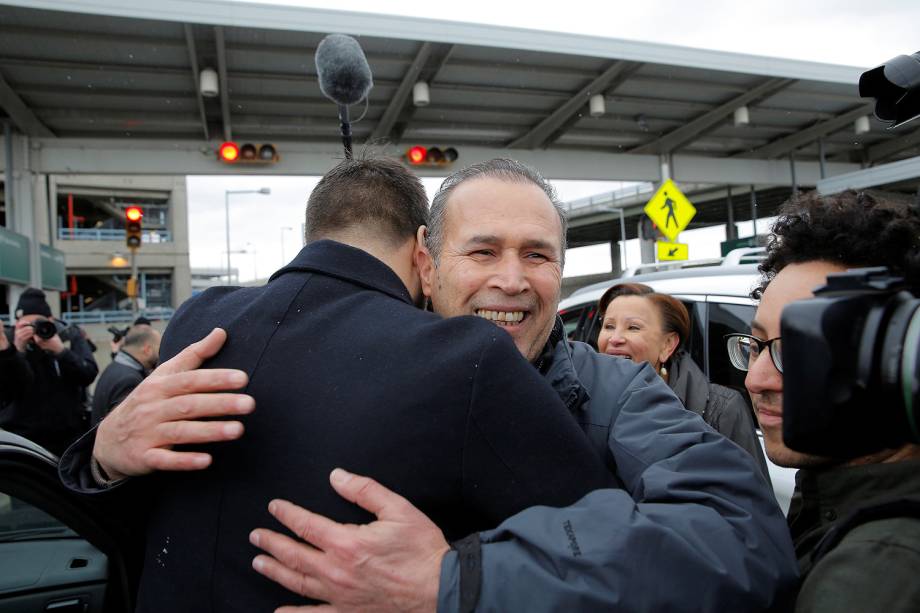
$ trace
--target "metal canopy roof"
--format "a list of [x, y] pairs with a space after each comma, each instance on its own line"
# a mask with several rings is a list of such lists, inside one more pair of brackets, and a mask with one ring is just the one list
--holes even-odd
[[[331, 144], [339, 141], [335, 107], [319, 93], [312, 54], [321, 38], [331, 30], [359, 35], [376, 80], [364, 119], [353, 126], [357, 145], [371, 140], [477, 147], [500, 150], [533, 150], [649, 154], [676, 153], [706, 158], [775, 159], [794, 154], [797, 161], [818, 159], [820, 138], [828, 160], [877, 164], [920, 154], [920, 130], [889, 132], [873, 118], [870, 133], [855, 135], [853, 121], [872, 112], [870, 103], [858, 97], [855, 84], [861, 68], [784, 60], [593, 37], [417, 19], [212, 0], [141, 2], [134, 0], [97, 0], [90, 2], [30, 1], [0, 3], [0, 108], [24, 134], [45, 139], [96, 139], [215, 142], [222, 139]], [[198, 72], [212, 66], [221, 76], [221, 97], [203, 99], [198, 93]], [[430, 83], [431, 105], [419, 108], [412, 105], [411, 87], [419, 79]], [[598, 92], [605, 96], [607, 113], [596, 119], [587, 115], [587, 99]], [[734, 126], [733, 110], [744, 104], [750, 109], [750, 126]]]

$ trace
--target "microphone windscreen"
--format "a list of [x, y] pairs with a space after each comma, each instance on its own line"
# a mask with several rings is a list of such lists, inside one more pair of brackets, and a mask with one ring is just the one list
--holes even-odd
[[323, 39], [318, 46], [315, 55], [315, 60], [320, 88], [324, 95], [340, 105], [352, 105], [366, 98], [373, 84], [371, 71], [364, 53], [359, 44], [353, 37], [341, 34], [330, 34]]

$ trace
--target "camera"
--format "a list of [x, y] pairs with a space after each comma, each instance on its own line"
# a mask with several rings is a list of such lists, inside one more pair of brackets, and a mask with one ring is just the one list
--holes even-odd
[[122, 329], [116, 328], [115, 326], [111, 326], [107, 328], [108, 332], [112, 334], [113, 338], [113, 342], [117, 343], [121, 341], [127, 334], [130, 328], [131, 327], [126, 327]]
[[828, 276], [827, 284], [815, 291], [815, 298], [791, 303], [784, 309], [781, 319], [781, 336], [783, 340], [783, 437], [787, 446], [801, 452], [841, 459], [857, 457], [912, 442], [920, 443], [920, 305], [915, 288], [909, 288], [902, 277], [891, 275], [886, 267], [855, 269]]
[[63, 323], [56, 320], [46, 319], [38, 319], [29, 324], [33, 329], [36, 336], [44, 340], [48, 340], [57, 335], [65, 342], [72, 340], [73, 334], [71, 328]]

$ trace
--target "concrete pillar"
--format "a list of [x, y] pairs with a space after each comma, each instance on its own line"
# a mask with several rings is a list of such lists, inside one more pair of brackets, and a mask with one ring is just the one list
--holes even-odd
[[755, 239], [758, 233], [757, 226], [757, 206], [755, 186], [751, 184], [750, 189], [750, 202], [752, 225], [752, 233]]
[[[182, 176], [174, 177], [169, 209], [170, 221], [170, 228], [173, 233], [173, 240], [175, 245], [184, 245], [186, 253], [188, 249], [188, 213], [186, 177]], [[173, 308], [177, 308], [186, 300], [191, 297], [191, 275], [189, 258], [185, 256], [177, 256], [174, 263], [172, 285], [172, 302]]]
[[623, 242], [619, 241], [612, 241], [609, 243], [610, 247], [611, 269], [612, 273], [616, 276], [619, 276], [623, 271], [621, 249], [625, 249], [625, 239]]
[[640, 255], [641, 263], [652, 263], [656, 262], [655, 242], [657, 234], [650, 219], [645, 216], [639, 218], [638, 227], [638, 232], [640, 244]]
[[727, 185], [727, 192], [726, 209], [727, 214], [726, 233], [726, 240], [734, 240], [738, 238], [737, 227], [735, 223], [732, 199], [732, 189], [731, 185]]
[[[44, 202], [36, 202], [33, 183], [35, 179], [30, 171], [29, 139], [26, 135], [13, 134], [11, 139], [12, 163], [7, 166], [12, 168], [11, 176], [6, 178], [13, 196], [12, 206], [7, 202], [8, 218], [11, 214], [13, 222], [8, 228], [29, 238], [30, 286], [40, 288], [41, 282], [40, 240], [43, 238], [36, 209], [45, 206]], [[12, 310], [25, 287], [10, 285], [9, 300]]]

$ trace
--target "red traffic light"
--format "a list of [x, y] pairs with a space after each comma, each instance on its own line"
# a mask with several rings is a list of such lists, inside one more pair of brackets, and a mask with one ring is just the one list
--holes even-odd
[[218, 156], [220, 160], [226, 163], [234, 163], [240, 158], [240, 150], [238, 145], [233, 142], [225, 142], [219, 147]]
[[419, 146], [413, 146], [407, 152], [406, 156], [410, 163], [414, 165], [418, 165], [425, 162], [427, 155], [427, 151], [425, 147]]
[[417, 144], [407, 150], [404, 157], [410, 165], [415, 166], [440, 167], [449, 165], [458, 159], [459, 155], [457, 149], [453, 147], [441, 148], [443, 147], [434, 147], [426, 148]]
[[275, 163], [279, 161], [280, 157], [276, 149], [273, 144], [247, 143], [240, 144], [228, 141], [223, 143], [218, 150], [218, 160], [223, 163], [230, 164], [261, 165], [266, 165]]
[[140, 207], [132, 206], [127, 208], [125, 212], [126, 218], [130, 221], [135, 222], [141, 220], [143, 216], [143, 213]]

